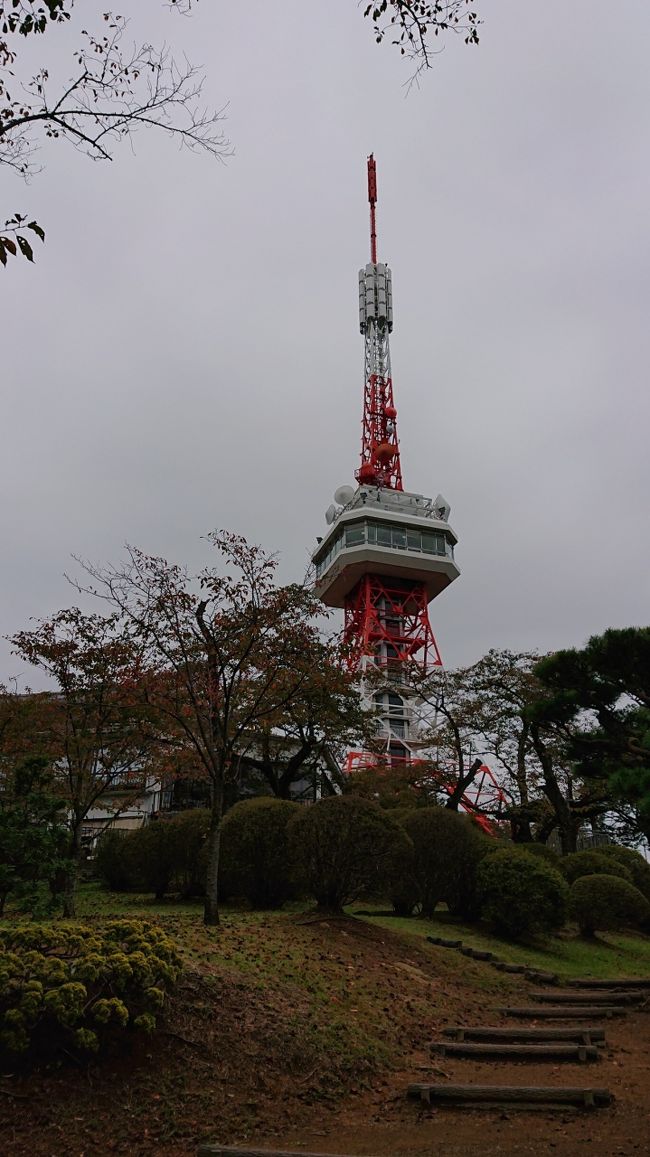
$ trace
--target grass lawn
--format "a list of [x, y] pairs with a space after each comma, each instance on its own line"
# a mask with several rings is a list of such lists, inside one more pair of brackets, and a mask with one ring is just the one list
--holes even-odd
[[598, 978], [623, 977], [650, 977], [650, 937], [626, 933], [602, 933], [591, 942], [568, 934], [525, 945], [514, 944], [498, 938], [482, 926], [464, 924], [442, 911], [431, 920], [380, 915], [364, 918], [375, 924], [413, 936], [424, 937], [432, 935], [462, 938], [464, 945], [493, 952], [502, 960], [514, 963], [524, 963], [568, 977], [580, 976]]

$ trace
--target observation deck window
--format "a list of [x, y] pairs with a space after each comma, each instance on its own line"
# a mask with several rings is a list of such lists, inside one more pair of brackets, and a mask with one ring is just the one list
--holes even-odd
[[316, 564], [316, 577], [321, 578], [343, 546], [348, 547], [361, 546], [365, 544], [409, 552], [446, 556], [453, 559], [454, 555], [453, 546], [444, 533], [438, 533], [432, 530], [423, 530], [410, 526], [364, 520], [341, 527], [329, 546], [328, 550]]
[[355, 524], [345, 527], [345, 540], [346, 546], [354, 546], [363, 544], [366, 540], [365, 531], [365, 526], [362, 524]]

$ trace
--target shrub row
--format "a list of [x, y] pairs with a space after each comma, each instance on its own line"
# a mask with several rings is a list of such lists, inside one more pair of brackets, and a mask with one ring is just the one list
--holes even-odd
[[[298, 896], [311, 895], [321, 908], [337, 911], [355, 900], [389, 897], [397, 914], [410, 915], [416, 910], [429, 917], [441, 903], [466, 920], [486, 917], [500, 934], [514, 939], [557, 931], [571, 913], [587, 936], [596, 929], [643, 923], [649, 919], [650, 868], [638, 853], [614, 846], [562, 857], [540, 844], [515, 845], [487, 837], [467, 816], [439, 807], [386, 811], [369, 801], [351, 795], [326, 798], [308, 807], [267, 797], [240, 802], [227, 813], [221, 828], [220, 899], [246, 897], [254, 908], [275, 908]], [[96, 867], [110, 888], [151, 889], [159, 898], [172, 889], [186, 896], [200, 894], [205, 870], [205, 850], [209, 816], [201, 810], [156, 823], [127, 836], [110, 832], [100, 844]]]

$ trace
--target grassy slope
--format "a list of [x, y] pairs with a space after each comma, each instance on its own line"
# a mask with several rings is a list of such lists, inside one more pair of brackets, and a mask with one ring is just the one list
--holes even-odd
[[102, 1136], [102, 1153], [186, 1155], [203, 1136], [239, 1142], [263, 1129], [267, 1138], [312, 1119], [318, 1105], [326, 1115], [346, 1097], [367, 1087], [381, 1088], [386, 1074], [424, 1059], [427, 1039], [458, 1017], [484, 1019], [486, 1008], [504, 1003], [521, 988], [520, 981], [464, 957], [426, 942], [427, 933], [455, 932], [468, 944], [493, 950], [503, 959], [525, 961], [569, 974], [650, 975], [650, 939], [620, 935], [591, 946], [572, 939], [534, 948], [510, 946], [475, 928], [465, 927], [444, 916], [431, 922], [374, 916], [361, 920], [311, 920], [300, 912], [256, 913], [228, 908], [220, 929], [204, 929], [200, 904], [154, 903], [147, 896], [111, 895], [90, 885], [79, 893], [79, 917], [90, 921], [118, 915], [144, 918], [161, 924], [176, 940], [188, 966], [161, 1033], [152, 1041], [134, 1042], [132, 1054], [92, 1062], [88, 1070], [66, 1066], [59, 1071], [13, 1075], [10, 1086], [19, 1099], [0, 1097], [0, 1135], [8, 1129], [16, 1157], [51, 1157], [51, 1153], [97, 1154], [96, 1137]]
[[539, 968], [554, 971], [565, 977], [579, 976], [600, 978], [634, 976], [650, 978], [650, 938], [629, 934], [610, 933], [602, 934], [591, 942], [575, 937], [558, 937], [531, 945], [518, 945], [501, 940], [484, 928], [464, 924], [442, 913], [432, 920], [379, 916], [368, 918], [374, 924], [419, 937], [433, 935], [461, 938], [465, 945], [494, 952], [499, 959], [515, 963], [528, 963]]
[[486, 1002], [499, 1004], [513, 992], [513, 980], [467, 959], [459, 976], [457, 955], [427, 944], [420, 938], [353, 920], [312, 920], [299, 912], [257, 913], [227, 909], [220, 929], [205, 929], [199, 904], [155, 903], [143, 896], [114, 896], [88, 886], [79, 893], [79, 916], [82, 921], [128, 915], [158, 922], [174, 937], [188, 966], [161, 1031], [154, 1040], [134, 1039], [132, 1052], [90, 1062], [88, 1071], [74, 1067], [12, 1076], [12, 1097], [0, 1097], [0, 1132], [8, 1130], [16, 1157], [51, 1157], [51, 1153], [97, 1153], [89, 1138], [103, 1137], [104, 1153], [186, 1154], [201, 1136], [240, 1140], [263, 1126], [268, 1135], [299, 1123], [319, 1105], [324, 1111], [411, 1061], [415, 1050], [423, 1050], [437, 1028], [457, 1016], [459, 1006], [468, 1015], [479, 1015]]

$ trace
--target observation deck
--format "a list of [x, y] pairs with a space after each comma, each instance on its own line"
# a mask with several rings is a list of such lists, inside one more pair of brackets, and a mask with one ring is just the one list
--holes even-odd
[[361, 485], [347, 504], [338, 511], [332, 507], [332, 524], [312, 555], [316, 571], [315, 592], [327, 606], [342, 608], [348, 595], [364, 575], [373, 574], [425, 585], [429, 602], [461, 574], [453, 556], [457, 539], [447, 520], [449, 508], [442, 499], [431, 500], [419, 494]]

